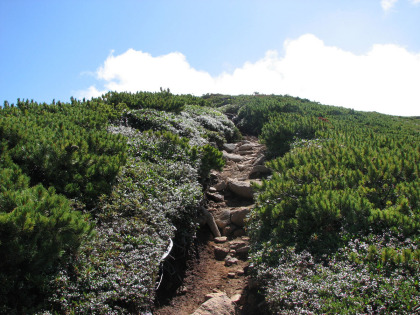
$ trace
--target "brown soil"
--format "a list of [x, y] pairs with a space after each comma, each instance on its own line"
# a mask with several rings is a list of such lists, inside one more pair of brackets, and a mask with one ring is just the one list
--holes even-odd
[[[240, 258], [237, 263], [227, 267], [224, 260], [216, 260], [214, 252], [215, 240], [206, 225], [198, 231], [194, 246], [195, 252], [189, 256], [186, 262], [186, 267], [185, 274], [182, 280], [182, 285], [177, 288], [175, 294], [168, 299], [161, 298], [159, 304], [152, 313], [158, 315], [170, 315], [174, 314], [185, 315], [193, 313], [206, 299], [205, 296], [210, 293], [219, 292], [224, 292], [231, 298], [236, 296], [237, 314], [254, 314], [258, 312], [257, 307], [258, 302], [260, 302], [256, 292], [250, 289], [249, 282], [251, 281], [247, 273], [249, 264], [247, 260], [247, 256]], [[219, 179], [241, 179], [248, 175], [242, 165], [251, 165], [262, 153], [265, 147], [258, 145], [256, 138], [247, 137], [246, 140], [254, 144], [255, 148], [246, 155], [244, 155], [244, 160], [238, 163], [228, 161], [223, 171], [213, 175]], [[241, 199], [226, 190], [223, 192], [225, 201], [220, 202], [208, 201], [208, 211], [218, 211], [252, 205], [252, 201]], [[243, 241], [247, 242], [247, 236], [238, 237], [230, 236], [228, 242], [216, 245], [222, 247], [229, 248], [232, 241]]]

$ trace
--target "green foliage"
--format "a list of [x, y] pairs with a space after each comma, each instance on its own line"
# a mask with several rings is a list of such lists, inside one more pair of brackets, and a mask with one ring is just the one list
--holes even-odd
[[[223, 163], [220, 152], [208, 144], [210, 140], [219, 143], [234, 140], [238, 133], [233, 124], [217, 110], [203, 107], [208, 101], [189, 95], [174, 95], [164, 89], [159, 93], [109, 93], [100, 98], [81, 102], [72, 98], [70, 103], [54, 102], [50, 105], [18, 100], [17, 106], [5, 106], [1, 111], [0, 124], [0, 254], [5, 259], [0, 263], [2, 286], [0, 313], [32, 313], [43, 310], [61, 313], [140, 313], [149, 310], [153, 302], [162, 254], [166, 251], [170, 239], [175, 239], [178, 245], [188, 246], [195, 234], [197, 210], [202, 199], [202, 188], [200, 183], [212, 167], [220, 168]], [[76, 208], [89, 212], [92, 218], [75, 211]], [[92, 230], [92, 222], [96, 223], [95, 234]]]
[[109, 134], [105, 129], [110, 119], [115, 119], [118, 111], [111, 107], [95, 102], [89, 102], [82, 103], [73, 101], [73, 104], [62, 104], [50, 105], [18, 102], [18, 108], [3, 108], [0, 120], [0, 136], [7, 147], [8, 153], [12, 159], [31, 179], [32, 184], [42, 183], [46, 187], [52, 186], [60, 193], [72, 198], [77, 197], [91, 203], [97, 196], [108, 191], [121, 166], [126, 162], [126, 144], [120, 136]]
[[260, 137], [267, 146], [268, 152], [268, 157], [274, 157], [283, 155], [290, 150], [293, 143], [301, 139], [309, 140], [314, 138], [318, 130], [326, 129], [326, 122], [318, 118], [311, 116], [308, 117], [297, 114], [289, 114], [278, 114], [269, 118], [269, 122], [264, 124], [261, 132]]
[[[271, 157], [280, 156], [268, 162], [268, 166], [275, 171], [271, 179], [264, 181], [248, 227], [253, 245], [253, 261], [267, 294], [267, 298], [274, 312], [282, 313], [288, 310], [292, 313], [309, 312], [353, 313], [380, 312], [400, 309], [406, 313], [420, 301], [418, 286], [412, 285], [413, 275], [418, 274], [419, 264], [414, 258], [417, 253], [420, 227], [420, 167], [419, 125], [415, 119], [394, 117], [372, 113], [362, 113], [305, 102], [296, 99], [294, 113], [284, 113], [281, 109], [283, 105], [272, 97], [271, 102], [261, 100], [256, 110], [243, 105], [243, 127], [251, 122], [262, 129], [254, 129], [266, 144]], [[308, 272], [302, 273], [301, 284], [293, 286], [293, 274], [299, 273], [301, 269], [291, 258], [308, 251], [315, 262]], [[351, 280], [339, 289], [326, 286], [310, 289], [310, 283], [319, 277], [324, 277], [329, 281], [344, 276], [343, 270]], [[367, 287], [381, 277], [380, 285], [369, 290], [369, 299], [359, 299], [362, 284], [351, 274], [352, 270], [363, 274]], [[363, 254], [352, 249], [352, 242], [359, 239], [367, 243]], [[320, 274], [314, 271], [313, 266], [323, 266], [324, 271]], [[332, 258], [341, 269], [336, 269], [333, 265], [325, 266]], [[292, 251], [288, 257], [282, 249], [291, 247]], [[394, 297], [383, 295], [382, 290], [393, 292]], [[392, 281], [392, 276], [401, 279], [398, 283]], [[391, 306], [395, 299], [398, 309]], [[259, 119], [252, 117], [251, 112], [258, 115]], [[316, 297], [323, 303], [317, 304]], [[345, 265], [354, 266], [351, 270]], [[366, 305], [374, 306], [370, 310]]]
[[[0, 192], [0, 254], [2, 258], [0, 262], [0, 277], [2, 285], [0, 297], [0, 311], [9, 313], [15, 310], [22, 312], [29, 311], [35, 302], [46, 293], [44, 288], [49, 278], [57, 268], [57, 264], [71, 257], [77, 250], [83, 240], [92, 235], [92, 225], [86, 216], [77, 211], [73, 211], [68, 200], [64, 196], [56, 194], [53, 188], [47, 190], [41, 185], [29, 187], [29, 178], [15, 165], [5, 158], [3, 153], [0, 163], [3, 167], [0, 171], [0, 181], [2, 185]], [[4, 168], [5, 164], [9, 164], [7, 168]]]
[[225, 161], [223, 158], [223, 154], [219, 150], [215, 148], [210, 145], [204, 145], [200, 150], [201, 155], [200, 176], [203, 178], [207, 178], [209, 174], [210, 170], [214, 169], [217, 170], [222, 170], [223, 166], [225, 165]]
[[182, 111], [185, 105], [194, 105], [205, 106], [209, 104], [204, 99], [190, 95], [175, 95], [171, 93], [169, 89], [165, 90], [161, 88], [160, 92], [152, 93], [154, 92], [139, 92], [135, 93], [121, 92], [109, 92], [97, 99], [97, 100], [106, 104], [116, 106], [120, 104], [123, 104], [131, 109], [143, 109], [147, 108], [162, 111], [174, 112], [178, 113]]
[[93, 312], [98, 313], [140, 313], [148, 310], [153, 302], [161, 257], [166, 250], [170, 239], [177, 238], [178, 244], [182, 244], [180, 240], [191, 241], [196, 229], [195, 220], [197, 209], [202, 197], [201, 187], [198, 181], [199, 154], [197, 149], [190, 147], [187, 140], [167, 131], [159, 132], [138, 132], [131, 127], [114, 126], [111, 132], [123, 134], [129, 139], [129, 157], [127, 165], [122, 169], [110, 194], [102, 196], [95, 213], [98, 222], [97, 237], [83, 247], [76, 261], [63, 269], [51, 283], [53, 293], [49, 300], [57, 311], [63, 312], [71, 310], [77, 313]]

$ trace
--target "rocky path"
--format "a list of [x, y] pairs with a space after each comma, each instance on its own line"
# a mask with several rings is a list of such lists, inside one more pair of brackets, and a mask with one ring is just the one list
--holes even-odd
[[211, 177], [212, 184], [206, 193], [208, 201], [207, 207], [202, 209], [203, 215], [197, 243], [197, 257], [192, 257], [187, 263], [187, 269], [182, 285], [168, 304], [160, 307], [153, 312], [158, 315], [181, 314], [203, 315], [208, 314], [254, 314], [259, 312], [257, 297], [253, 289], [253, 284], [247, 273], [248, 269], [248, 263], [249, 239], [244, 228], [246, 215], [250, 212], [253, 205], [253, 196], [252, 181], [259, 182], [261, 177], [268, 175], [270, 171], [263, 165], [264, 159], [264, 148], [254, 137], [246, 137], [243, 141], [233, 144], [225, 144], [223, 153], [226, 160], [226, 164], [222, 172], [212, 172]]

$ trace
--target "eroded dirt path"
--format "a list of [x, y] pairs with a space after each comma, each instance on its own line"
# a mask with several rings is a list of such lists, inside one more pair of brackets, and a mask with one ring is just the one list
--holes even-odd
[[[223, 151], [226, 161], [223, 171], [211, 173], [211, 185], [207, 192], [208, 203], [203, 214], [203, 224], [205, 220], [209, 225], [203, 225], [199, 230], [195, 244], [196, 251], [186, 262], [187, 266], [182, 284], [177, 290], [175, 295], [168, 301], [161, 301], [162, 305], [158, 305], [153, 314], [159, 315], [180, 314], [253, 314], [257, 312], [258, 299], [254, 291], [252, 282], [248, 275], [248, 256], [249, 246], [244, 225], [244, 218], [250, 211], [253, 205], [253, 191], [249, 183], [269, 174], [269, 170], [263, 166], [264, 158], [264, 147], [258, 143], [257, 138], [251, 137], [246, 137], [243, 141], [233, 144], [226, 144]], [[214, 221], [208, 222], [209, 212]], [[208, 227], [213, 223], [213, 230]], [[217, 236], [217, 229], [221, 236]]]

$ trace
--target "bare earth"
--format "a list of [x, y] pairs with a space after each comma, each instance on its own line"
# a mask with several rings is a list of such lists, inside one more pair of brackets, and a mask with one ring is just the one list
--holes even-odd
[[[216, 242], [208, 227], [204, 226], [200, 228], [194, 245], [196, 249], [194, 254], [190, 255], [186, 263], [187, 267], [182, 285], [177, 289], [175, 294], [170, 300], [160, 301], [153, 313], [157, 315], [171, 315], [175, 314], [184, 315], [193, 313], [200, 305], [206, 301], [206, 295], [210, 293], [223, 292], [235, 303], [236, 314], [254, 314], [261, 311], [256, 309], [260, 299], [253, 288], [247, 272], [249, 264], [247, 260], [247, 254], [238, 256], [238, 261], [229, 266], [224, 260], [216, 260], [214, 248], [216, 246], [235, 252], [231, 249], [238, 243], [248, 245], [248, 238], [237, 231], [237, 236], [229, 235], [227, 241], [222, 243]], [[238, 162], [228, 160], [223, 171], [213, 174], [214, 181], [227, 180], [243, 180], [249, 176], [249, 171], [253, 164], [263, 153], [264, 147], [258, 143], [256, 138], [246, 137], [242, 144], [251, 144], [253, 149], [242, 152], [243, 160]], [[207, 207], [210, 213], [216, 213], [228, 209], [232, 211], [239, 207], [252, 206], [253, 201], [236, 196], [227, 189], [219, 193], [224, 196], [224, 200], [215, 201], [209, 200]]]

